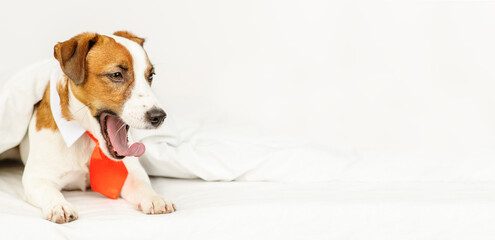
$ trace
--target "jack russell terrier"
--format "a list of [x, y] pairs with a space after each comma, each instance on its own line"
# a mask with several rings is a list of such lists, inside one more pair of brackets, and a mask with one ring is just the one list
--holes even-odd
[[[140, 164], [137, 157], [144, 153], [144, 145], [140, 143], [130, 144], [128, 138], [129, 127], [139, 129], [155, 129], [161, 125], [166, 116], [150, 88], [153, 79], [154, 69], [143, 47], [144, 40], [126, 31], [120, 31], [110, 35], [102, 35], [94, 33], [82, 33], [66, 41], [55, 44], [54, 55], [60, 66], [54, 81], [47, 86], [42, 100], [37, 104], [25, 138], [20, 145], [21, 157], [25, 165], [22, 180], [27, 201], [41, 210], [44, 218], [57, 223], [66, 223], [77, 219], [78, 215], [75, 209], [62, 195], [61, 190], [86, 190], [90, 185], [90, 160], [97, 141], [103, 154], [112, 160], [123, 163], [128, 173], [121, 187], [120, 196], [135, 205], [145, 214], [155, 214], [170, 213], [176, 210], [174, 204], [158, 194], [152, 189], [148, 175]], [[67, 125], [74, 124], [92, 134], [76, 134], [77, 138], [70, 140], [64, 135], [64, 131], [73, 131]]]

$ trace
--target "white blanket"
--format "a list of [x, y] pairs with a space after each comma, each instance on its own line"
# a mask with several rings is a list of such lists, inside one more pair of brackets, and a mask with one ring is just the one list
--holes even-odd
[[7, 81], [0, 78], [3, 84], [0, 93], [0, 122], [0, 136], [3, 136], [0, 140], [0, 153], [5, 151], [18, 145], [26, 133], [33, 111], [34, 104], [41, 100], [45, 89], [49, 81], [51, 72], [56, 65], [56, 61], [49, 59], [30, 66], [24, 69]]
[[[302, 143], [285, 139], [275, 139], [257, 134], [252, 134], [257, 131], [248, 125], [237, 127], [231, 127], [220, 124], [199, 125], [180, 130], [172, 114], [159, 130], [130, 130], [134, 141], [142, 141], [146, 146], [147, 151], [141, 158], [142, 163], [150, 175], [180, 178], [200, 178], [206, 180], [220, 180], [224, 181], [237, 180], [264, 181], [270, 180], [277, 181], [322, 181], [334, 179], [340, 175], [352, 161], [348, 156], [313, 146], [308, 143]], [[23, 70], [8, 81], [0, 91], [0, 111], [0, 136], [8, 136], [0, 139], [0, 153], [18, 145], [24, 136], [33, 111], [33, 105], [40, 101], [53, 69], [59, 67], [57, 61], [49, 59], [29, 67]]]

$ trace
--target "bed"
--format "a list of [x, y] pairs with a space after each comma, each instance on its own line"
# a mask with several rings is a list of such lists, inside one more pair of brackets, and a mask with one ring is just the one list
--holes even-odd
[[144, 215], [123, 199], [112, 200], [92, 191], [84, 192], [76, 191], [64, 192], [64, 196], [79, 209], [79, 220], [63, 225], [52, 223], [41, 218], [40, 211], [24, 201], [21, 182], [22, 164], [3, 161], [0, 165], [0, 235], [2, 239], [482, 239], [495, 233], [495, 184], [433, 183], [375, 183], [353, 182], [297, 183], [252, 182], [208, 182], [200, 180], [185, 180], [156, 177], [152, 178], [152, 184], [158, 192], [174, 199], [180, 211], [167, 215]]

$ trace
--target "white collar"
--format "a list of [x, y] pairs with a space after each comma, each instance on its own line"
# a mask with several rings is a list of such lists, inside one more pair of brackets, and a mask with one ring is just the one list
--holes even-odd
[[67, 146], [68, 147], [72, 146], [74, 142], [78, 140], [87, 130], [78, 123], [74, 121], [68, 121], [62, 117], [62, 110], [60, 104], [60, 97], [57, 90], [56, 86], [58, 81], [62, 78], [62, 73], [59, 68], [55, 68], [51, 73], [50, 84], [50, 103], [51, 111], [57, 126]]

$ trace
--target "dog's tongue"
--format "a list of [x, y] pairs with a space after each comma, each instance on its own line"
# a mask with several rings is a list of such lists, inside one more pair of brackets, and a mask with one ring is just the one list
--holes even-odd
[[109, 136], [112, 145], [117, 153], [122, 156], [132, 156], [139, 157], [144, 154], [145, 150], [144, 144], [140, 143], [134, 143], [129, 147], [127, 142], [127, 127], [125, 123], [117, 117], [108, 114], [106, 121], [107, 132]]

